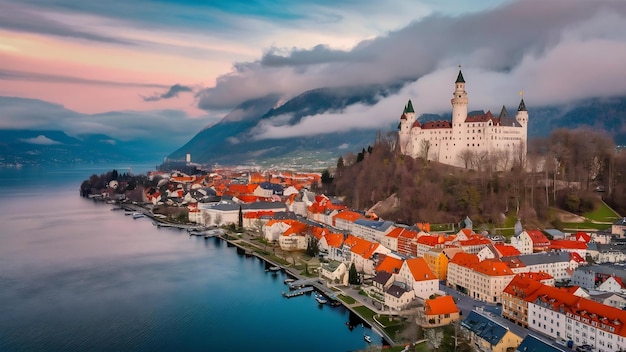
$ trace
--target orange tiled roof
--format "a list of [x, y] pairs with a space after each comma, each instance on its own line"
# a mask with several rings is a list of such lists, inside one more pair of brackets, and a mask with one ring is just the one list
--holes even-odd
[[425, 311], [425, 315], [441, 315], [448, 314], [459, 313], [459, 310], [454, 301], [453, 297], [447, 295], [445, 296], [440, 296], [433, 299], [426, 299], [424, 303]]
[[460, 253], [455, 254], [453, 258], [451, 259], [449, 263], [452, 264], [456, 264], [462, 266], [468, 267], [473, 264], [477, 263], [481, 260], [479, 258], [476, 254], [472, 254], [463, 252], [458, 252]]
[[343, 243], [344, 237], [342, 234], [338, 234], [334, 233], [332, 234], [328, 234], [324, 235], [325, 240], [326, 238], [326, 243], [331, 247], [337, 248], [341, 247]]
[[540, 230], [536, 229], [537, 230], [526, 230], [526, 232], [529, 236], [531, 240], [533, 243], [533, 247], [546, 247], [550, 245], [550, 242], [547, 238]]
[[496, 249], [500, 254], [500, 256], [506, 257], [513, 256], [517, 256], [521, 255], [521, 253], [518, 249], [511, 245], [508, 245], [500, 243], [496, 243], [494, 246]]
[[405, 230], [404, 228], [396, 227], [390, 232], [385, 236], [387, 237], [394, 238], [398, 238], [398, 236]]
[[530, 277], [525, 275], [517, 274], [504, 289], [503, 292], [516, 297], [525, 297], [529, 296], [543, 286], [541, 282]]
[[378, 264], [375, 269], [376, 272], [385, 271], [391, 273], [398, 273], [403, 264], [403, 260], [390, 256], [385, 256]]
[[406, 260], [405, 262], [409, 269], [415, 281], [423, 281], [437, 279], [437, 278], [433, 273], [426, 262], [424, 258], [420, 257], [416, 258], [411, 258]]
[[550, 248], [553, 249], [565, 249], [582, 250], [586, 250], [587, 248], [587, 244], [586, 242], [567, 240], [553, 240], [551, 241], [550, 242]]
[[588, 321], [587, 325], [595, 325], [597, 329], [608, 331], [612, 328], [614, 334], [624, 337], [626, 337], [626, 311], [581, 297], [554, 287], [543, 285], [543, 286], [530, 295], [524, 298], [528, 302], [541, 302], [554, 311], [563, 311], [567, 316], [577, 320]]
[[472, 270], [490, 276], [498, 276], [515, 275], [511, 268], [507, 264], [507, 263], [495, 260], [488, 259], [481, 262], [471, 265]]
[[342, 219], [351, 222], [353, 222], [362, 217], [362, 214], [355, 212], [346, 210], [341, 212], [334, 216], [334, 219]]

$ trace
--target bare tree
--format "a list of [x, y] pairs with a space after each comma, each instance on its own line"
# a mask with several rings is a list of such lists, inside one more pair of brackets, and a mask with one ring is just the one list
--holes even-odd
[[442, 330], [438, 328], [431, 328], [433, 329], [429, 329], [425, 330], [425, 336], [428, 341], [427, 340], [428, 345], [433, 349], [431, 350], [438, 350], [442, 343], [444, 335]]
[[464, 149], [459, 153], [458, 157], [461, 161], [467, 170], [471, 165], [473, 156], [473, 152], [472, 151], [468, 149]]

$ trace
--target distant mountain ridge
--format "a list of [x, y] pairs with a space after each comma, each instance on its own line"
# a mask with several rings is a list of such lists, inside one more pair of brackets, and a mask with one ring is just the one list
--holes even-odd
[[[182, 160], [186, 153], [191, 153], [193, 161], [201, 163], [241, 164], [288, 155], [292, 156], [323, 152], [327, 155], [334, 155], [332, 159], [336, 160], [338, 156], [350, 151], [355, 153], [365, 147], [374, 143], [377, 133], [396, 132], [397, 124], [391, 124], [387, 130], [357, 129], [346, 132], [319, 134], [314, 136], [277, 139], [254, 140], [254, 128], [262, 121], [278, 116], [287, 116], [283, 124], [294, 125], [306, 117], [328, 112], [338, 112], [355, 103], [373, 105], [381, 98], [398, 91], [401, 84], [389, 87], [378, 86], [354, 88], [322, 88], [308, 91], [289, 100], [278, 107], [274, 107], [278, 102], [278, 97], [268, 97], [254, 101], [246, 102], [229, 114], [220, 122], [201, 131], [182, 147], [167, 157]], [[616, 144], [626, 144], [626, 97], [590, 99], [566, 106], [529, 107], [529, 138], [546, 137], [553, 129], [585, 127], [604, 130], [614, 137]], [[449, 120], [451, 115], [425, 114], [419, 117], [420, 121], [443, 119]]]
[[402, 86], [401, 85], [382, 86], [331, 88], [321, 88], [308, 91], [293, 98], [278, 107], [279, 99], [275, 95], [244, 103], [228, 114], [218, 123], [201, 131], [183, 146], [167, 157], [171, 159], [184, 159], [186, 153], [191, 153], [193, 161], [201, 163], [239, 164], [297, 154], [301, 156], [313, 154], [323, 151], [331, 154], [336, 161], [336, 156], [351, 150], [356, 150], [373, 143], [377, 130], [355, 128], [351, 131], [276, 139], [255, 139], [255, 128], [261, 121], [284, 116], [283, 125], [295, 125], [305, 117], [328, 112], [338, 112], [350, 105], [358, 103], [369, 105], [375, 104], [379, 99], [397, 91]]

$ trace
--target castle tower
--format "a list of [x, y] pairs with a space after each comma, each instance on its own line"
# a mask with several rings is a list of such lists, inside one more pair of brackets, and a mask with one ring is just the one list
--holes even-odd
[[528, 119], [528, 112], [525, 106], [525, 104], [523, 98], [523, 93], [520, 93], [522, 96], [517, 112], [516, 119], [519, 124], [524, 127], [527, 127]]
[[455, 83], [455, 89], [451, 103], [453, 107], [452, 115], [452, 119], [453, 129], [458, 128], [465, 120], [467, 116], [467, 110], [468, 102], [467, 93], [465, 90], [465, 81], [462, 74], [461, 70], [459, 70], [459, 74]]
[[399, 140], [401, 153], [406, 153], [407, 144], [410, 140], [410, 136], [411, 128], [415, 120], [415, 113], [412, 104], [411, 100], [409, 100], [403, 111], [403, 113], [400, 118], [399, 131]]

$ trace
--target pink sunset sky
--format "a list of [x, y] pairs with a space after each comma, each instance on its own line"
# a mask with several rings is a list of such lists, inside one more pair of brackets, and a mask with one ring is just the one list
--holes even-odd
[[[190, 124], [188, 135], [216, 121], [243, 102], [272, 94], [288, 99], [313, 88], [402, 83], [404, 88], [371, 106], [355, 104], [342, 111], [318, 115], [289, 126], [267, 124], [258, 130], [262, 139], [350, 129], [356, 126], [385, 126], [396, 120], [408, 98], [412, 100], [417, 113], [449, 111], [450, 85], [462, 63], [470, 95], [470, 108], [487, 110], [518, 102], [518, 91], [525, 90], [528, 106], [567, 104], [589, 98], [626, 95], [626, 2], [617, 0], [571, 1], [510, 0], [484, 1], [427, 0], [353, 1], [234, 0], [229, 2], [149, 0], [95, 2], [70, 0], [0, 0], [0, 97], [29, 98], [59, 105], [84, 117], [107, 112], [141, 112], [147, 118], [166, 115], [172, 125], [184, 120]], [[56, 124], [66, 130], [81, 132], [79, 118], [59, 114], [49, 118], [46, 107], [29, 100], [20, 100], [18, 109], [13, 105], [0, 106], [0, 128], [53, 128]], [[109, 126], [90, 124], [90, 129], [115, 134]]]

